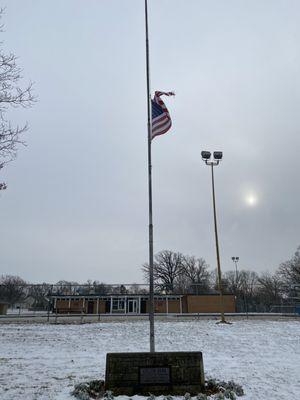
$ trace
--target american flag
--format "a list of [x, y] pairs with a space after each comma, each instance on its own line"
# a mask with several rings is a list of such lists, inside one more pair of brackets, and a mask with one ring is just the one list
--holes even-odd
[[159, 135], [166, 133], [172, 126], [172, 122], [168, 111], [164, 103], [159, 96], [165, 95], [170, 96], [176, 95], [172, 92], [164, 92], [156, 91], [153, 100], [151, 101], [152, 105], [152, 132], [151, 139]]

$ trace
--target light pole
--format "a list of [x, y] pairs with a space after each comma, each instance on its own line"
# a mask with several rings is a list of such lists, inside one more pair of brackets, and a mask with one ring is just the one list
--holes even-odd
[[238, 273], [237, 264], [239, 260], [239, 257], [238, 257], [235, 256], [231, 257], [233, 262], [235, 263], [235, 269], [236, 275], [235, 273], [236, 277], [236, 283], [237, 285]]
[[220, 260], [217, 225], [216, 204], [215, 197], [214, 174], [214, 166], [218, 166], [223, 157], [223, 153], [219, 151], [215, 151], [213, 154], [213, 160], [211, 160], [211, 152], [205, 151], [201, 152], [202, 159], [205, 163], [207, 165], [211, 167], [212, 192], [213, 205], [214, 223], [215, 238], [216, 252], [217, 262], [218, 282], [218, 286], [220, 298], [221, 323], [226, 323], [224, 313], [223, 291], [222, 286], [222, 280]]

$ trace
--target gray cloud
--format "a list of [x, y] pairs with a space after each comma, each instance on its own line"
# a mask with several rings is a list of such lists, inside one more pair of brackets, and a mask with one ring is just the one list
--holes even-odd
[[[16, 110], [10, 115], [14, 121], [28, 120], [31, 128], [27, 135], [28, 148], [20, 149], [18, 159], [1, 173], [10, 188], [0, 195], [1, 273], [14, 273], [32, 281], [71, 279], [82, 281], [89, 278], [112, 282], [142, 281], [139, 265], [147, 260], [147, 174], [144, 25], [143, 4], [138, 1], [83, 1], [45, 2], [10, 0], [4, 17], [5, 31], [2, 36], [5, 48], [17, 54], [26, 78], [34, 80], [39, 101], [32, 110]], [[272, 271], [293, 253], [299, 242], [299, 221], [297, 217], [300, 193], [297, 178], [299, 167], [300, 124], [299, 103], [300, 89], [299, 24], [300, 4], [296, 1], [219, 1], [213, 2], [152, 0], [150, 4], [151, 78], [153, 89], [175, 90], [177, 96], [166, 100], [173, 118], [173, 131], [153, 142], [153, 163], [155, 251], [167, 248], [202, 256], [215, 268], [211, 201], [210, 172], [200, 159], [200, 150], [224, 150], [224, 160], [216, 171], [216, 183], [222, 262], [224, 269], [231, 269], [231, 255], [240, 255], [240, 267]], [[244, 199], [251, 194], [257, 196], [257, 206], [249, 207]]]

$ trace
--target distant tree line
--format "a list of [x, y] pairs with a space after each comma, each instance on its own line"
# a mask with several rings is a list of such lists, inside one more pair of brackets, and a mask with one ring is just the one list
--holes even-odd
[[52, 295], [80, 295], [84, 296], [89, 295], [103, 295], [101, 296], [117, 294], [147, 294], [148, 292], [147, 284], [138, 284], [134, 283], [129, 285], [125, 284], [116, 285], [106, 284], [102, 282], [89, 280], [83, 284], [78, 282], [61, 280], [54, 284], [45, 283], [39, 284], [34, 284], [24, 281], [21, 277], [10, 275], [2, 275], [0, 278], [0, 302], [7, 302], [11, 308], [15, 308], [21, 306], [22, 309], [27, 307], [34, 310], [47, 310], [49, 306], [49, 301]]
[[[244, 312], [262, 312], [277, 311], [278, 308], [283, 309], [284, 305], [288, 310], [289, 305], [293, 305], [296, 301], [300, 302], [300, 245], [293, 257], [289, 260], [281, 264], [277, 270], [273, 273], [266, 272], [259, 274], [254, 271], [241, 269], [236, 271], [232, 270], [224, 272], [222, 276], [222, 290], [224, 294], [234, 294], [236, 298], [237, 311]], [[218, 292], [217, 277], [217, 271], [209, 271], [209, 267], [203, 258], [197, 258], [193, 256], [183, 255], [182, 253], [165, 250], [155, 254], [153, 269], [155, 289], [158, 292], [162, 292], [168, 294], [185, 293], [194, 294], [206, 294]], [[149, 281], [149, 264], [143, 264], [142, 270], [147, 281]]]
[[[234, 294], [236, 298], [237, 312], [261, 312], [278, 311], [279, 305], [281, 310], [300, 301], [300, 245], [293, 257], [280, 265], [274, 273], [259, 273], [249, 270], [226, 271], [222, 275], [222, 293]], [[28, 283], [18, 276], [4, 275], [0, 277], [0, 301], [6, 301], [13, 307], [21, 303], [28, 302], [33, 309], [45, 310], [49, 305], [48, 296], [52, 294], [76, 295], [101, 295], [122, 294], [126, 295], [135, 294], [148, 294], [148, 285], [133, 284], [109, 285], [102, 282], [89, 280], [83, 284], [72, 281], [60, 281], [55, 284], [42, 283], [37, 285]], [[155, 293], [160, 294], [206, 294], [218, 292], [217, 278], [216, 271], [211, 271], [208, 265], [204, 259], [168, 250], [163, 250], [154, 256], [154, 273]], [[146, 282], [149, 282], [149, 264], [143, 264], [142, 270]]]

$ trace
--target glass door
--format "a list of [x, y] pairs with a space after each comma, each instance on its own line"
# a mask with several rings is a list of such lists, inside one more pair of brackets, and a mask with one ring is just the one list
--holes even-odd
[[137, 313], [138, 307], [138, 300], [136, 299], [128, 299], [128, 313]]

